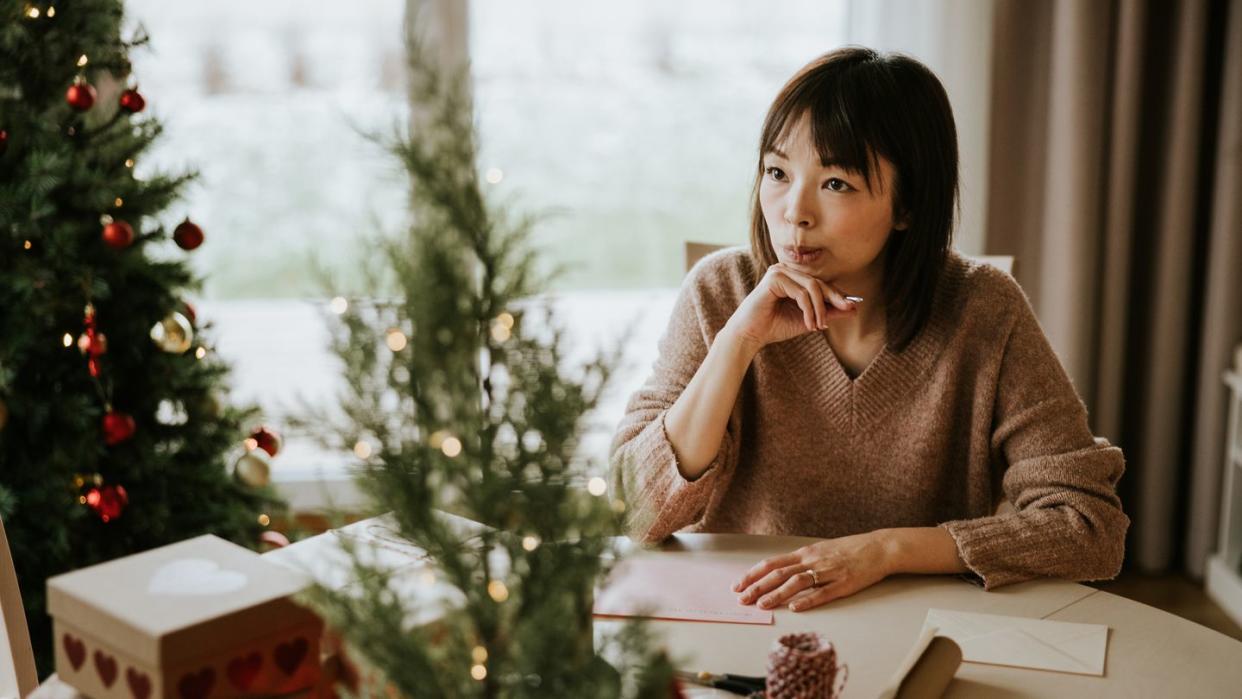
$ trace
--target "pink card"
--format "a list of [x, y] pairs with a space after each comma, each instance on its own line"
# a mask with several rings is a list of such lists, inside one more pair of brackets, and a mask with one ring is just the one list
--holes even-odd
[[657, 554], [630, 558], [623, 561], [615, 568], [602, 590], [597, 590], [593, 614], [600, 616], [638, 616], [662, 619], [769, 625], [773, 623], [773, 612], [741, 604], [730, 586], [751, 567], [747, 562], [710, 561], [689, 559], [683, 556], [664, 556]]

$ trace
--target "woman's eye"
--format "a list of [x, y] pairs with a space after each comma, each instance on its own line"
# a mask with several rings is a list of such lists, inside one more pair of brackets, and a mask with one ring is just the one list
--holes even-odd
[[765, 168], [765, 174], [777, 181], [783, 181], [785, 174], [780, 168], [770, 166]]
[[833, 191], [842, 192], [847, 191], [851, 188], [847, 183], [840, 179], [836, 178], [831, 178], [825, 183], [825, 187]]

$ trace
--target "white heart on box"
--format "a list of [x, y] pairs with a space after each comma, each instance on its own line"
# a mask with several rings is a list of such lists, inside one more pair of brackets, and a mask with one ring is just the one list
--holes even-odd
[[205, 559], [188, 558], [171, 561], [160, 567], [151, 578], [147, 590], [151, 594], [182, 596], [224, 594], [236, 591], [246, 586], [248, 580], [246, 574], [236, 571], [221, 569], [217, 562]]

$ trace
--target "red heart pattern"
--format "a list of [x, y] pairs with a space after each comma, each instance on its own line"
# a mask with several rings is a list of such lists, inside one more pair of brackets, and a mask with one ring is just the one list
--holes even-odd
[[307, 655], [309, 647], [308, 641], [304, 638], [299, 638], [291, 642], [279, 644], [274, 653], [274, 658], [277, 665], [286, 675], [293, 675]]
[[84, 663], [86, 656], [86, 649], [83, 641], [67, 633], [65, 633], [62, 640], [64, 649], [74, 671], [78, 671]]
[[117, 664], [114, 658], [96, 649], [93, 655], [94, 663], [98, 674], [106, 689], [110, 687], [115, 682], [117, 675]]
[[145, 674], [138, 672], [132, 668], [127, 668], [126, 679], [132, 696], [136, 699], [146, 699], [150, 696], [151, 690], [151, 683], [149, 678]]
[[183, 699], [205, 699], [210, 693], [215, 681], [215, 672], [210, 668], [205, 668], [196, 673], [188, 673], [181, 678], [178, 684], [179, 696]]
[[248, 690], [258, 676], [262, 666], [262, 656], [256, 652], [247, 656], [234, 659], [228, 663], [226, 673], [230, 683], [239, 690]]

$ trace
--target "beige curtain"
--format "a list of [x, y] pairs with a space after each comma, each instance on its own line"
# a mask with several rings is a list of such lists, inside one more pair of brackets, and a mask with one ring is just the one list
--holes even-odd
[[1035, 305], [1043, 326], [1088, 406], [1095, 431], [1123, 448], [1128, 462], [1121, 493], [1132, 520], [1127, 564], [1149, 572], [1178, 566], [1199, 577], [1215, 544], [1224, 458], [1226, 391], [1221, 379], [1242, 336], [1242, 0], [1184, 0], [1056, 1], [1001, 0], [995, 7], [986, 253], [1016, 255], [1018, 278]]

